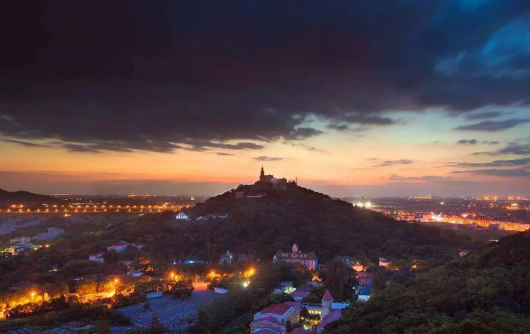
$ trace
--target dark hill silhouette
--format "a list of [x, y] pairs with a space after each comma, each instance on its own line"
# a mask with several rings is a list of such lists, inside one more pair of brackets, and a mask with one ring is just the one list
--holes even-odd
[[[227, 219], [212, 219], [192, 224], [189, 228], [199, 234], [197, 238], [206, 244], [215, 245], [220, 249], [229, 249], [236, 252], [252, 253], [262, 258], [269, 259], [279, 249], [289, 250], [293, 243], [298, 243], [303, 251], [315, 251], [322, 260], [326, 261], [339, 254], [347, 254], [374, 261], [378, 256], [389, 256], [409, 260], [424, 258], [437, 259], [440, 264], [453, 258], [459, 248], [471, 247], [469, 239], [459, 237], [452, 231], [422, 225], [396, 221], [373, 211], [355, 207], [348, 203], [308, 189], [289, 183], [286, 191], [271, 189], [257, 183], [253, 185], [244, 185], [196, 205], [187, 212], [194, 218], [201, 216], [229, 214]], [[245, 197], [248, 195], [264, 195], [261, 197]], [[198, 233], [205, 230], [213, 232]]]
[[19, 191], [11, 192], [0, 189], [0, 206], [4, 206], [13, 204], [34, 205], [39, 205], [44, 203], [48, 204], [61, 203], [62, 200], [50, 196], [37, 194], [25, 191]]

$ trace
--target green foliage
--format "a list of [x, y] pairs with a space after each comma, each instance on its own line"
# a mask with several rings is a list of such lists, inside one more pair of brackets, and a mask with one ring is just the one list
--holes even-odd
[[354, 273], [351, 267], [346, 266], [339, 260], [333, 260], [335, 261], [328, 262], [325, 267], [326, 276], [325, 281], [325, 285], [335, 299], [346, 299], [351, 297], [352, 293], [352, 287], [348, 283]]
[[243, 289], [233, 289], [226, 294], [216, 299], [208, 305], [204, 305], [199, 308], [198, 318], [196, 323], [190, 330], [191, 333], [213, 333], [218, 331], [234, 319], [248, 311], [252, 305], [252, 294], [249, 289]]
[[401, 284], [394, 282], [378, 292], [365, 304], [357, 303], [344, 312], [344, 317], [327, 328], [327, 334], [379, 332], [384, 333], [485, 333], [526, 333], [530, 332], [530, 262], [530, 239], [526, 233], [502, 238], [498, 245], [493, 244], [465, 257], [424, 273], [419, 274]]
[[259, 307], [261, 309], [263, 309], [270, 305], [275, 304], [280, 304], [285, 302], [294, 301], [293, 297], [290, 295], [285, 293], [281, 293], [279, 294], [272, 294], [266, 297], [260, 302]]

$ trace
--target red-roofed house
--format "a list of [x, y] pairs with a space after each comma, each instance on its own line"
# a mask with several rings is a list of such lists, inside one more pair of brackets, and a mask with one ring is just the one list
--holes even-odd
[[255, 315], [255, 320], [250, 324], [251, 333], [259, 333], [263, 334], [268, 333], [274, 333], [281, 334], [285, 333], [285, 325], [274, 316], [265, 316], [256, 320], [256, 316], [260, 314], [261, 312]]

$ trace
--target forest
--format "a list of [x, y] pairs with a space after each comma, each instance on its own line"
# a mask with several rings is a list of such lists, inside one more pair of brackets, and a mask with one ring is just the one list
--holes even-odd
[[327, 326], [325, 334], [368, 333], [530, 333], [530, 245], [530, 236], [527, 232], [502, 238], [496, 243], [491, 244], [458, 260], [451, 261], [444, 265], [401, 282], [393, 282], [379, 291], [365, 304], [357, 303], [343, 313], [342, 319]]

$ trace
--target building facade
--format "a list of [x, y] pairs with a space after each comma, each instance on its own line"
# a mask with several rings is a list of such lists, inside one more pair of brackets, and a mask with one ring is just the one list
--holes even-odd
[[305, 266], [311, 270], [315, 270], [318, 266], [318, 258], [314, 252], [304, 253], [300, 251], [296, 242], [292, 247], [292, 252], [287, 252], [279, 250], [273, 258], [273, 263], [281, 262], [294, 263], [298, 263]]

